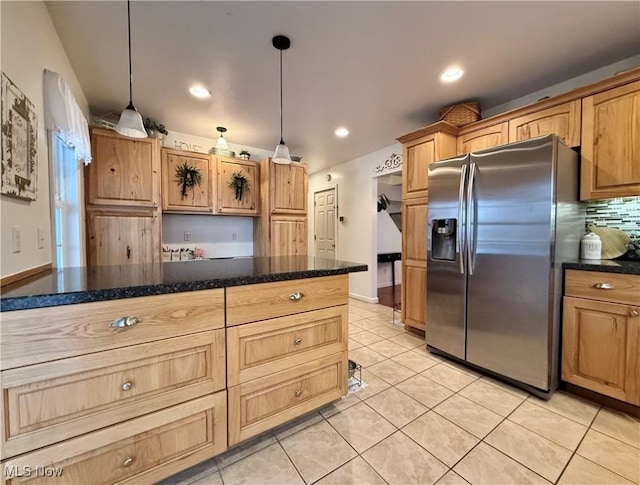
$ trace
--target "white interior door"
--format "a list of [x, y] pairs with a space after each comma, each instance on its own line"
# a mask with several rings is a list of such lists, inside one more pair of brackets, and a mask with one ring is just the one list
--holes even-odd
[[336, 210], [336, 192], [334, 188], [314, 193], [314, 224], [315, 256], [324, 258], [335, 259]]

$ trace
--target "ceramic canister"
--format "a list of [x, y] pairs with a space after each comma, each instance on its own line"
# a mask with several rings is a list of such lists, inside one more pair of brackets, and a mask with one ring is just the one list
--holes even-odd
[[581, 239], [581, 249], [580, 251], [581, 259], [596, 260], [601, 259], [601, 255], [602, 243], [600, 238], [597, 234], [591, 233], [586, 233]]

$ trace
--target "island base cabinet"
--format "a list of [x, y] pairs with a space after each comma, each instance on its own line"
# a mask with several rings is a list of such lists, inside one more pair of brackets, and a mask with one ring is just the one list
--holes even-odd
[[640, 405], [640, 307], [569, 297], [564, 297], [562, 379], [577, 385], [617, 399], [637, 405]]
[[341, 352], [262, 378], [253, 380], [228, 389], [229, 396], [228, 437], [231, 446], [250, 438], [335, 400], [347, 394], [347, 352]]
[[[143, 416], [139, 418], [11, 459], [3, 463], [3, 483], [9, 485], [24, 483], [31, 485], [84, 484], [138, 484], [153, 483], [220, 453], [226, 449], [226, 392], [222, 391], [189, 402]], [[30, 476], [25, 475], [26, 467], [30, 467]]]

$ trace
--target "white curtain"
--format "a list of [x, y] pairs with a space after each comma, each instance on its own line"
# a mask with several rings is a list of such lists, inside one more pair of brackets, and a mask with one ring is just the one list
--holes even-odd
[[75, 149], [75, 155], [78, 161], [82, 161], [86, 165], [91, 162], [91, 150], [88, 123], [83, 113], [75, 99], [66, 81], [55, 72], [45, 69], [44, 74], [44, 95], [46, 128], [58, 134], [64, 142]]

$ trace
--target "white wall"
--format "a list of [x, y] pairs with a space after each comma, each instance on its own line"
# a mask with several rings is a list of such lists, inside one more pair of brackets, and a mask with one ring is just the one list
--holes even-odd
[[[402, 246], [401, 232], [391, 218], [387, 209], [377, 213], [377, 253], [401, 252]], [[401, 261], [396, 261], [393, 263], [386, 263], [378, 264], [377, 271], [377, 286], [378, 288], [391, 286], [391, 264], [395, 265], [395, 280], [396, 284], [401, 284]], [[397, 201], [401, 201], [402, 197], [402, 185], [390, 185], [377, 179], [377, 195], [384, 193], [393, 203], [393, 209], [395, 210], [397, 206]]]
[[[374, 178], [376, 167], [393, 153], [400, 154], [402, 146], [397, 143], [391, 146], [320, 172], [309, 175], [309, 207], [313, 208], [313, 196], [314, 192], [334, 186], [338, 187], [338, 216], [345, 216], [345, 221], [338, 224], [336, 259], [366, 264], [370, 267], [367, 272], [350, 273], [350, 292], [352, 296], [372, 302], [377, 302], [377, 274], [375, 270], [377, 262], [377, 245], [373, 236], [377, 231], [377, 182]], [[309, 239], [311, 252], [314, 231], [313, 226], [313, 214], [312, 209], [309, 214]], [[332, 177], [331, 182], [326, 182], [325, 176], [330, 173]]]
[[[172, 131], [169, 125], [166, 126], [169, 133], [162, 143], [164, 147], [204, 153], [208, 153], [211, 148], [215, 146], [219, 133], [213, 133], [211, 138], [198, 136]], [[273, 150], [268, 150], [235, 143], [230, 140], [233, 135], [227, 132], [225, 138], [228, 144], [230, 150], [235, 151], [236, 157], [239, 157], [239, 153], [243, 148], [250, 152], [250, 160], [255, 161], [260, 161], [273, 155]]]
[[[29, 99], [35, 106], [38, 126], [37, 133], [37, 200], [29, 202], [1, 195], [0, 275], [4, 277], [52, 262], [49, 177], [47, 135], [44, 127], [43, 96], [43, 72], [45, 68], [59, 73], [69, 84], [78, 103], [88, 117], [88, 104], [52, 23], [45, 5], [42, 1], [16, 2], [1, 1], [0, 5], [1, 29], [1, 69]], [[21, 235], [21, 253], [11, 253], [11, 229], [14, 225], [19, 227]], [[37, 249], [37, 227], [42, 227], [46, 238], [43, 249]]]

